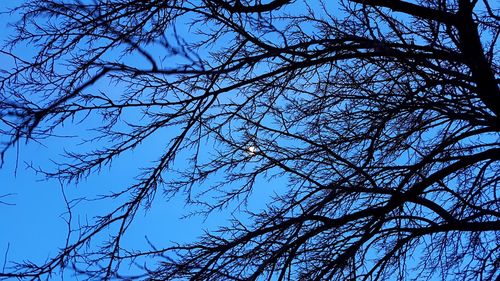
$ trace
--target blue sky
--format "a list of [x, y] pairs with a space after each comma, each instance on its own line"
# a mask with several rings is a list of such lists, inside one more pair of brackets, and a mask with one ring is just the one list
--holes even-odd
[[[110, 168], [106, 167], [99, 173], [94, 173], [77, 185], [62, 185], [56, 180], [44, 180], [43, 174], [39, 174], [28, 166], [39, 167], [50, 170], [56, 166], [50, 160], [64, 160], [61, 155], [65, 149], [79, 148], [81, 137], [57, 138], [50, 138], [40, 143], [20, 143], [18, 147], [11, 148], [5, 156], [5, 164], [0, 170], [0, 195], [11, 194], [0, 199], [8, 204], [0, 204], [0, 266], [28, 260], [39, 263], [57, 254], [57, 249], [63, 246], [67, 233], [67, 218], [65, 196], [70, 199], [83, 198], [90, 199], [131, 185], [134, 181], [134, 176], [159, 157], [166, 148], [166, 142], [176, 128], [163, 131], [136, 149], [115, 160]], [[140, 213], [127, 233], [123, 246], [132, 249], [147, 249], [147, 239], [159, 248], [169, 246], [176, 242], [182, 243], [192, 241], [202, 234], [204, 230], [211, 230], [226, 223], [231, 214], [224, 212], [213, 214], [206, 219], [200, 216], [181, 218], [193, 209], [185, 204], [185, 197], [181, 194], [169, 200], [159, 192], [152, 209]], [[118, 202], [102, 201], [82, 201], [74, 208], [73, 219], [73, 226], [79, 221], [91, 220], [96, 214], [106, 214], [106, 210], [111, 209]], [[279, 179], [270, 184], [260, 180], [250, 200], [251, 208], [260, 209], [264, 207], [269, 195], [280, 187], [282, 191], [286, 190], [286, 179]], [[87, 128], [100, 123], [98, 118], [90, 118], [83, 124], [67, 126], [59, 129], [56, 134], [70, 136], [85, 135]], [[10, 32], [5, 23], [13, 19], [6, 16], [0, 16], [0, 25], [3, 31], [0, 35], [0, 42], [8, 36]], [[20, 1], [4, 1], [0, 2], [0, 12]], [[5, 56], [0, 55], [1, 68], [9, 67], [11, 61]], [[178, 168], [186, 167], [186, 160], [181, 154], [175, 163]], [[120, 91], [119, 87], [102, 84], [96, 85], [114, 91]], [[205, 154], [213, 150], [211, 143], [204, 143], [203, 152]], [[29, 47], [22, 49], [28, 57], [32, 51]]]
[[[59, 248], [63, 246], [68, 232], [66, 221], [68, 217], [64, 195], [70, 200], [80, 198], [92, 199], [100, 195], [107, 194], [112, 190], [119, 190], [132, 184], [136, 175], [145, 167], [158, 158], [166, 145], [165, 141], [169, 136], [160, 134], [134, 150], [115, 160], [110, 168], [106, 167], [75, 185], [62, 185], [56, 180], [45, 180], [43, 174], [37, 174], [35, 170], [28, 166], [50, 170], [55, 167], [51, 160], [65, 160], [61, 155], [65, 149], [79, 149], [80, 137], [60, 138], [49, 138], [40, 143], [21, 143], [7, 152], [4, 165], [0, 170], [0, 195], [10, 194], [2, 199], [6, 204], [0, 204], [0, 265], [5, 264], [7, 269], [14, 262], [21, 262], [29, 260], [36, 263], [41, 263], [57, 254]], [[238, 216], [242, 214], [231, 214], [226, 211], [214, 214], [206, 218], [198, 216], [182, 218], [194, 209], [185, 205], [185, 196], [180, 195], [168, 200], [159, 191], [152, 208], [139, 214], [127, 233], [122, 246], [131, 249], [148, 249], [147, 239], [159, 248], [169, 246], [173, 243], [191, 242], [201, 235], [204, 230], [210, 230], [225, 224], [232, 215]], [[74, 208], [72, 224], [76, 225], [79, 221], [92, 220], [93, 216], [106, 214], [105, 210], [111, 209], [116, 202], [104, 201], [82, 201]], [[272, 185], [262, 180], [250, 199], [250, 208], [257, 211], [265, 206], [266, 198], [275, 191], [276, 184]], [[55, 133], [67, 136], [79, 136], [86, 133], [86, 128], [99, 123], [99, 119], [91, 118], [82, 124], [65, 126]], [[3, 31], [0, 35], [1, 42], [8, 37], [11, 31], [7, 26], [7, 22], [14, 20], [15, 16], [10, 17], [2, 15], [0, 22]], [[9, 68], [13, 63], [7, 56], [0, 56], [1, 68]], [[1, 1], [0, 11], [4, 11], [20, 1]], [[33, 54], [33, 50], [28, 46], [20, 50], [25, 58]], [[179, 169], [187, 165], [181, 154], [175, 164]], [[212, 150], [211, 143], [206, 143], [203, 149], [205, 154]], [[111, 87], [101, 83], [101, 87], [118, 91], [120, 87]], [[164, 133], [175, 131], [174, 127]], [[274, 182], [283, 183], [284, 178]]]
[[[64, 148], [74, 147], [81, 140], [77, 138], [51, 138], [39, 143], [21, 143], [15, 148], [10, 149], [5, 156], [5, 164], [0, 171], [0, 195], [11, 194], [1, 199], [7, 204], [0, 204], [0, 219], [2, 223], [0, 229], [0, 266], [5, 263], [7, 268], [14, 262], [20, 262], [28, 260], [39, 263], [57, 254], [58, 248], [63, 246], [67, 233], [66, 219], [68, 218], [61, 185], [57, 180], [47, 180], [28, 166], [42, 167], [49, 170], [54, 167], [50, 159], [60, 159]], [[154, 208], [140, 214], [130, 229], [124, 246], [137, 249], [147, 249], [146, 237], [158, 247], [172, 245], [171, 241], [184, 242], [192, 241], [203, 233], [203, 229], [211, 229], [226, 222], [227, 216], [212, 215], [206, 219], [200, 217], [180, 218], [188, 213], [183, 196], [178, 196], [168, 201], [158, 193]], [[66, 195], [69, 200], [82, 197], [89, 199], [124, 187], [132, 183], [140, 168], [144, 167], [158, 156], [158, 151], [162, 149], [162, 136], [158, 136], [153, 140], [114, 162], [111, 168], [104, 168], [100, 174], [93, 174], [87, 179], [76, 185], [63, 186]], [[107, 201], [97, 201], [95, 202], [81, 202], [75, 209], [73, 221], [90, 219], [104, 210], [109, 209], [111, 203]], [[59, 134], [70, 135], [77, 135], [85, 129], [80, 126], [68, 126], [60, 130]], [[6, 23], [13, 18], [2, 15], [0, 22], [3, 31], [0, 35], [2, 41], [12, 32], [6, 27]], [[0, 10], [4, 11], [10, 6], [14, 6], [17, 1], [0, 1]], [[8, 67], [12, 63], [6, 56], [0, 56], [2, 67]], [[264, 200], [254, 201], [256, 207], [263, 207]], [[23, 50], [28, 57], [31, 50], [28, 46]], [[175, 164], [181, 167], [185, 164], [180, 160]], [[260, 192], [260, 196], [268, 192]]]

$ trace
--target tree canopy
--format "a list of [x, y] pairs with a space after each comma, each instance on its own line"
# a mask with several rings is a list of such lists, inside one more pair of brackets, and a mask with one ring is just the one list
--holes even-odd
[[[115, 210], [103, 213], [85, 225], [68, 225], [80, 235], [67, 241], [66, 246], [44, 264], [22, 263], [3, 269], [0, 278], [44, 279], [61, 270], [73, 270], [88, 280], [127, 279], [119, 271], [131, 265], [137, 267], [137, 278], [156, 280], [449, 280], [494, 280], [500, 277], [500, 202], [498, 195], [500, 152], [500, 115], [499, 62], [500, 11], [496, 2], [488, 0], [340, 0], [336, 1], [242, 0], [93, 0], [26, 0], [11, 12], [18, 17], [10, 40], [0, 53], [11, 60], [14, 67], [3, 69], [0, 78], [0, 130], [2, 134], [2, 162], [10, 160], [4, 154], [21, 141], [43, 142], [65, 128], [91, 127], [89, 148], [66, 152], [66, 162], [58, 162], [57, 168], [38, 171], [69, 186], [87, 177], [105, 174], [101, 169], [159, 134], [166, 139], [166, 146], [158, 147], [156, 161], [141, 164], [145, 168], [137, 171], [135, 183], [111, 192], [100, 200], [119, 203]], [[190, 244], [131, 251], [123, 247], [122, 239], [139, 211], [154, 204], [159, 195], [185, 194], [187, 202], [204, 215], [226, 208], [245, 213], [245, 201], [264, 178], [283, 186], [260, 212], [246, 212], [248, 219], [236, 219]], [[175, 166], [175, 157], [189, 160], [187, 168]], [[148, 267], [134, 263], [139, 258], [149, 258]], [[105, 233], [107, 241], [95, 238]]]

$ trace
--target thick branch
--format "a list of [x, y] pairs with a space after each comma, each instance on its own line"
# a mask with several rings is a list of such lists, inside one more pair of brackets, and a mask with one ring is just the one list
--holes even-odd
[[456, 15], [445, 11], [441, 11], [419, 5], [414, 4], [403, 1], [389, 0], [350, 0], [350, 1], [366, 5], [373, 6], [384, 7], [396, 12], [400, 12], [408, 14], [417, 17], [429, 20], [433, 20], [447, 24], [452, 25], [456, 23]]
[[240, 1], [236, 1], [233, 6], [222, 0], [213, 0], [213, 2], [227, 10], [232, 13], [257, 13], [268, 12], [273, 10], [278, 9], [282, 6], [287, 4], [291, 2], [291, 0], [276, 0], [266, 4], [258, 4], [250, 6], [246, 6], [242, 5]]
[[478, 31], [478, 27], [472, 17], [472, 12], [471, 8], [464, 4], [464, 1], [461, 1], [460, 10], [459, 8], [460, 21], [457, 27], [460, 38], [460, 47], [467, 64], [472, 72], [472, 76], [476, 84], [477, 90], [477, 94], [483, 102], [497, 117], [497, 125], [500, 125], [499, 117], [500, 119], [500, 90], [497, 82], [495, 78], [495, 74], [490, 64], [485, 56]]

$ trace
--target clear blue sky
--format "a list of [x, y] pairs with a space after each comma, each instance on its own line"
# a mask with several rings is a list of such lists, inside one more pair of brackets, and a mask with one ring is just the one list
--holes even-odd
[[[57, 254], [57, 249], [63, 245], [67, 234], [66, 215], [66, 207], [60, 183], [54, 180], [44, 180], [43, 176], [28, 168], [28, 164], [50, 169], [53, 165], [50, 159], [60, 159], [64, 148], [74, 147], [81, 140], [78, 138], [51, 138], [41, 143], [21, 143], [18, 148], [11, 149], [5, 156], [5, 165], [0, 170], [0, 195], [12, 194], [0, 200], [9, 204], [0, 204], [0, 267], [5, 263], [7, 268], [12, 263], [28, 260], [39, 263]], [[184, 242], [191, 241], [203, 233], [203, 229], [211, 229], [226, 222], [227, 214], [223, 216], [213, 215], [206, 220], [200, 217], [180, 218], [188, 213], [182, 195], [168, 201], [159, 193], [153, 208], [146, 213], [141, 214], [130, 229], [124, 246], [137, 249], [147, 249], [146, 237], [158, 247], [173, 245], [170, 242]], [[132, 183], [134, 175], [138, 174], [140, 167], [144, 167], [158, 156], [162, 148], [161, 136], [158, 136], [147, 144], [114, 162], [111, 169], [104, 168], [100, 174], [93, 174], [86, 180], [77, 185], [64, 186], [66, 196], [70, 199], [82, 197], [90, 198], [119, 189]], [[109, 208], [109, 202], [82, 202], [75, 210], [75, 219], [86, 220]], [[0, 19], [1, 32], [0, 37], [2, 42], [11, 32], [5, 25], [14, 18], [2, 15]], [[261, 198], [253, 202], [255, 208], [263, 207], [265, 201], [262, 197], [270, 193], [271, 189], [258, 191], [253, 196]], [[65, 135], [77, 135], [84, 129], [79, 126], [68, 126], [57, 132]], [[4, 11], [20, 1], [0, 1], [0, 11]], [[0, 56], [1, 68], [9, 67], [11, 62], [7, 56]], [[30, 46], [24, 48], [25, 56], [29, 56]], [[175, 165], [183, 166], [182, 160]], [[262, 184], [263, 188], [268, 188], [268, 184]]]
[[[7, 152], [5, 166], [0, 169], [0, 196], [7, 194], [11, 195], [0, 199], [8, 204], [0, 204], [0, 267], [5, 263], [7, 267], [13, 262], [28, 260], [39, 263], [57, 254], [57, 250], [63, 246], [67, 234], [66, 215], [66, 207], [62, 191], [62, 187], [69, 199], [84, 197], [90, 199], [113, 190], [118, 190], [131, 184], [135, 175], [139, 173], [141, 167], [146, 167], [160, 155], [165, 148], [165, 140], [168, 136], [158, 135], [135, 150], [115, 161], [110, 169], [104, 168], [100, 174], [94, 174], [77, 185], [63, 186], [56, 180], [47, 181], [32, 169], [27, 168], [28, 164], [47, 169], [54, 168], [51, 159], [61, 159], [61, 154], [65, 148], [75, 148], [81, 138], [52, 138], [45, 140], [42, 144], [36, 143], [21, 144]], [[180, 243], [192, 241], [202, 234], [204, 229], [209, 230], [226, 223], [230, 215], [226, 212], [212, 215], [206, 220], [202, 217], [193, 217], [182, 219], [182, 215], [187, 215], [190, 209], [186, 207], [182, 194], [168, 201], [158, 192], [154, 206], [146, 213], [140, 213], [127, 233], [123, 246], [132, 249], [148, 249], [146, 238], [159, 248], [169, 246], [174, 242]], [[105, 201], [83, 202], [75, 208], [74, 219], [84, 221], [98, 214], [104, 215], [106, 210], [112, 208], [112, 202]], [[250, 201], [252, 209], [263, 208], [268, 197], [278, 187], [286, 187], [285, 179], [279, 179], [271, 184], [260, 181]], [[84, 134], [85, 125], [63, 127], [56, 133], [69, 136]], [[0, 18], [0, 42], [12, 32], [6, 27], [6, 23], [13, 19], [3, 15]], [[21, 1], [0, 0], [0, 11], [4, 11], [9, 6], [13, 6]], [[0, 68], [8, 67], [11, 62], [8, 57], [0, 55]], [[185, 166], [181, 156], [176, 163], [177, 167]], [[24, 50], [26, 57], [32, 51], [28, 45]], [[212, 150], [209, 143], [204, 152]]]

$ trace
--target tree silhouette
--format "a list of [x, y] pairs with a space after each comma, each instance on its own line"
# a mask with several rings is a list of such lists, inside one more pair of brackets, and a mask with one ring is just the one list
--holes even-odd
[[[372, 0], [308, 1], [153, 0], [37, 1], [27, 0], [14, 11], [19, 16], [14, 35], [2, 53], [16, 63], [13, 69], [5, 69], [1, 77], [1, 129], [6, 139], [2, 155], [18, 142], [26, 140], [43, 141], [64, 125], [87, 124], [94, 126], [93, 149], [68, 153], [68, 162], [59, 164], [56, 170], [40, 171], [69, 185], [91, 175], [160, 132], [170, 129], [169, 145], [158, 150], [158, 159], [138, 175], [134, 184], [101, 199], [122, 203], [115, 209], [78, 228], [80, 234], [44, 264], [21, 263], [0, 273], [1, 278], [45, 278], [61, 268], [72, 268], [89, 280], [124, 278], [118, 270], [148, 256], [156, 266], [138, 266], [138, 278], [157, 280], [450, 280], [494, 280], [500, 276], [500, 202], [498, 196], [500, 153], [500, 105], [498, 39], [500, 35], [499, 9], [489, 0], [430, 0], [426, 1]], [[200, 193], [187, 199], [194, 205], [201, 205], [203, 214], [227, 208], [244, 211], [245, 202], [262, 177], [287, 179], [286, 192], [277, 193], [264, 211], [248, 213], [249, 220], [237, 220], [215, 232], [209, 232], [196, 243], [131, 252], [122, 247], [122, 238], [138, 211], [153, 204], [156, 193]], [[183, 152], [190, 160], [188, 169], [178, 170], [172, 160]], [[25, 44], [37, 52], [27, 59], [15, 51]], [[110, 239], [96, 244], [101, 233], [106, 233]]]

